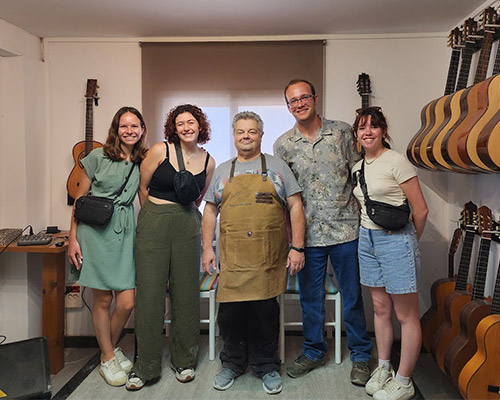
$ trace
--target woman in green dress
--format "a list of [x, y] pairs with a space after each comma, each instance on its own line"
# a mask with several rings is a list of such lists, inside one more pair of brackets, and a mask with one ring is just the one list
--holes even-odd
[[[139, 164], [145, 156], [146, 126], [141, 113], [133, 107], [121, 107], [112, 120], [105, 146], [95, 149], [81, 161], [84, 168], [79, 184], [76, 199], [91, 192], [93, 196], [115, 198], [127, 176], [131, 174], [125, 187], [115, 202], [113, 215], [107, 226], [94, 226], [79, 222], [72, 215], [68, 251], [70, 261], [80, 272], [79, 285], [92, 288], [93, 299], [92, 312], [92, 319], [96, 336], [101, 352], [100, 372], [107, 383], [113, 386], [120, 386], [126, 383], [127, 374], [133, 365], [116, 345], [124, 326], [128, 319], [134, 306], [134, 298], [136, 282], [135, 277], [134, 252], [135, 221], [133, 202], [139, 186]], [[112, 314], [110, 311], [114, 293], [115, 305]]]

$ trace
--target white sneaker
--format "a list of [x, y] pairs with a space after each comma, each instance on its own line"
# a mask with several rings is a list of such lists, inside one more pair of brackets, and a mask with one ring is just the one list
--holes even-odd
[[133, 366], [132, 362], [125, 356], [120, 347], [116, 347], [114, 350], [115, 357], [116, 357], [120, 365], [125, 373], [128, 374], [131, 370]]
[[375, 369], [371, 374], [371, 376], [369, 380], [366, 384], [365, 388], [368, 395], [372, 395], [383, 388], [384, 384], [393, 376], [393, 370], [391, 365], [389, 371], [385, 367], [381, 366]]
[[140, 377], [133, 372], [131, 372], [128, 376], [126, 382], [126, 389], [130, 391], [136, 391], [141, 389], [144, 387], [145, 383]]
[[100, 367], [100, 374], [109, 385], [114, 386], [121, 386], [125, 384], [127, 380], [127, 376], [121, 367], [116, 357], [115, 357], [105, 362], [101, 362]]
[[186, 383], [191, 381], [194, 380], [195, 376], [195, 372], [194, 368], [189, 367], [185, 368], [177, 368], [172, 365], [171, 364], [171, 368], [174, 372], [175, 370], [175, 375], [177, 380], [182, 383]]
[[413, 384], [411, 380], [408, 385], [404, 385], [398, 380], [394, 377], [391, 377], [386, 383], [382, 389], [376, 392], [373, 396], [373, 400], [408, 400], [414, 397], [415, 391]]

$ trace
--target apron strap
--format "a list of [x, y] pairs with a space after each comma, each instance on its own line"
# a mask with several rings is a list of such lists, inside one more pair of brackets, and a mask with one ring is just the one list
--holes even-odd
[[[267, 175], [268, 177], [266, 161], [264, 154], [261, 153], [260, 157], [261, 159], [261, 170], [262, 170], [261, 174], [263, 181], [267, 181]], [[232, 182], [234, 177], [235, 165], [237, 158], [232, 159], [231, 167], [229, 181]]]

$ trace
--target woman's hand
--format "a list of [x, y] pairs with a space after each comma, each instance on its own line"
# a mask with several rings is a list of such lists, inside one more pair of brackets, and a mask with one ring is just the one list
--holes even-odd
[[68, 251], [68, 256], [71, 264], [75, 266], [77, 270], [81, 269], [82, 262], [83, 260], [80, 246], [78, 242], [75, 238], [70, 238], [69, 240]]

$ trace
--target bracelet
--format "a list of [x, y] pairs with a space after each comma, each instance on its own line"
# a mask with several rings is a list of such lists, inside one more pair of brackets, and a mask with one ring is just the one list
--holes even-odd
[[296, 247], [292, 245], [291, 247], [290, 245], [290, 248], [300, 253], [304, 253], [305, 252], [305, 248], [301, 247]]

